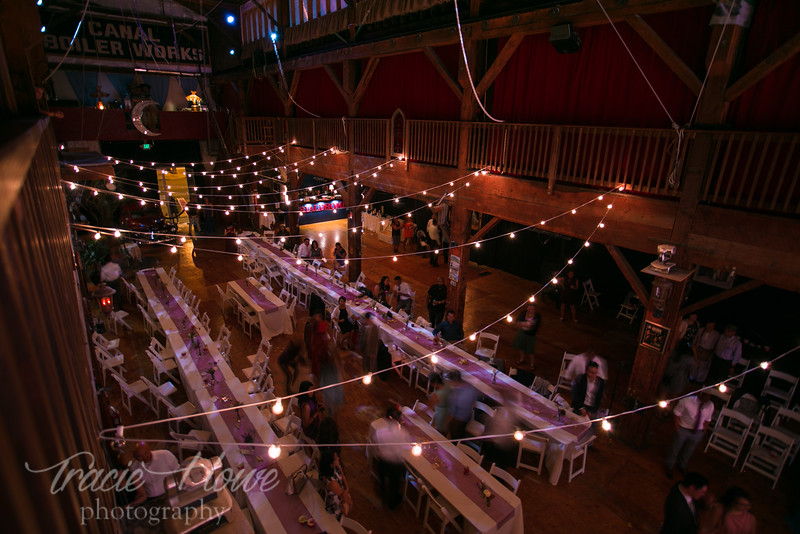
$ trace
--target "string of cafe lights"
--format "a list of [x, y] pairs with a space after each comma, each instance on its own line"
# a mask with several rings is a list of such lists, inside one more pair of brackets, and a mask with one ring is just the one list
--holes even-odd
[[[289, 206], [296, 200], [288, 198], [290, 193], [301, 191], [308, 191], [315, 187], [335, 188], [333, 183], [316, 186], [307, 186], [292, 191], [261, 193], [254, 192], [238, 195], [217, 195], [199, 194], [197, 199], [202, 199], [206, 196], [216, 198], [227, 196], [228, 200], [245, 197], [258, 199], [261, 195], [278, 194], [284, 197], [283, 201], [248, 204], [229, 204], [227, 208], [223, 206], [210, 206], [188, 201], [186, 205], [195, 204], [198, 209], [229, 213], [237, 208], [254, 208], [254, 211], [265, 210], [267, 206], [279, 207], [283, 205]], [[403, 199], [428, 195], [429, 191], [433, 191], [463, 182], [465, 187], [470, 187], [472, 183], [467, 180], [474, 176], [478, 177], [487, 175], [488, 171], [485, 167], [467, 174], [428, 188], [393, 197], [382, 201], [364, 202], [351, 206], [345, 206], [333, 209], [333, 213], [337, 213], [337, 209], [350, 210], [360, 208], [369, 209], [370, 205], [374, 206], [393, 202], [398, 203]], [[149, 203], [157, 204], [163, 206], [165, 201], [112, 191], [93, 186], [64, 180], [64, 184], [72, 190], [80, 188], [92, 191], [95, 196], [101, 193], [115, 195], [121, 200], [125, 198], [136, 200], [143, 206]], [[361, 178], [362, 183], [365, 179], [368, 184], [378, 179], [378, 172], [388, 166], [393, 168], [393, 162], [385, 162], [375, 167], [353, 175], [347, 178], [359, 177], [363, 174], [367, 174], [366, 178]], [[296, 213], [302, 215], [304, 210], [282, 210], [278, 213], [289, 214]], [[143, 182], [138, 182], [144, 193], [150, 190]], [[172, 197], [171, 185], [167, 185], [167, 196]], [[103, 176], [105, 174], [89, 169], [88, 172]], [[448, 192], [451, 198], [460, 187]], [[113, 184], [114, 178], [108, 175], [108, 181]], [[424, 207], [412, 209], [409, 213], [413, 213]], [[75, 165], [75, 171], [79, 172], [80, 168]], [[433, 207], [433, 203], [429, 202], [427, 207]], [[156, 189], [157, 193], [162, 194], [161, 189]], [[359, 181], [355, 181], [352, 185], [358, 185]], [[180, 207], [180, 212], [188, 208]]]
[[[468, 247], [480, 248], [481, 244], [507, 237], [514, 240], [517, 233], [539, 227], [544, 227], [549, 223], [559, 218], [577, 214], [582, 209], [590, 205], [604, 200], [605, 196], [624, 189], [624, 184], [609, 190], [604, 193], [551, 217], [515, 230], [484, 238], [475, 241], [428, 251], [424, 250], [387, 255], [373, 256], [364, 256], [356, 258], [348, 258], [344, 260], [346, 265], [352, 260], [360, 260], [391, 259], [395, 262], [403, 257], [427, 254], [431, 252], [438, 254], [443, 251], [450, 251]], [[177, 252], [178, 246], [184, 247], [188, 236], [177, 234], [137, 231], [95, 226], [79, 223], [72, 223], [74, 227], [90, 232], [94, 232], [94, 239], [99, 240], [103, 234], [120, 238], [123, 233], [138, 236], [162, 237], [170, 239], [177, 239], [181, 240], [181, 245], [175, 245], [171, 247], [173, 254]], [[193, 250], [198, 251], [236, 255], [239, 261], [243, 261], [243, 254], [200, 248], [195, 245]], [[240, 245], [243, 241], [242, 237], [194, 236], [190, 236], [194, 239], [233, 239]], [[605, 227], [604, 218], [614, 205], [610, 203], [606, 207], [606, 213], [591, 234]], [[282, 236], [280, 240], [283, 244], [287, 237], [308, 237], [308, 233], [295, 236]], [[412, 212], [425, 209], [425, 205], [408, 212], [407, 217], [411, 217]], [[355, 233], [359, 228], [363, 234], [363, 226], [350, 228]], [[585, 240], [584, 246], [589, 246], [589, 240]], [[445, 196], [453, 195], [457, 189]], [[426, 207], [431, 207], [433, 203], [429, 203]], [[571, 265], [572, 257], [567, 264]], [[466, 188], [466, 184], [459, 188]], [[299, 258], [298, 264], [303, 262]], [[320, 233], [320, 238], [325, 234]]]
[[[430, 359], [432, 364], [438, 363], [438, 353], [447, 349], [446, 344], [437, 350], [384, 370], [332, 384], [307, 391], [308, 394], [334, 387], [340, 386], [361, 380], [366, 386], [372, 382], [373, 376], [409, 365], [424, 359]], [[169, 422], [237, 409], [243, 407], [257, 406], [273, 403], [272, 411], [277, 415], [283, 412], [282, 399], [290, 399], [301, 394], [297, 393], [236, 407], [230, 407], [211, 411], [172, 418], [163, 421]], [[476, 332], [481, 332], [504, 320], [510, 322], [509, 318], [521, 308], [535, 301], [535, 297], [544, 290], [551, 283], [555, 283], [555, 278], [548, 282], [532, 295], [505, 315], [486, 325]], [[582, 247], [578, 248], [573, 255], [559, 272], [573, 264], [575, 258], [589, 245], [589, 241], [596, 232], [600, 229], [611, 208], [610, 205], [606, 212], [592, 231]], [[457, 345], [469, 339], [474, 341], [476, 333], [457, 341], [453, 342], [452, 345]], [[137, 426], [145, 426], [153, 423], [143, 423]]]
[[[604, 431], [610, 432], [612, 428], [612, 420], [657, 408], [664, 409], [681, 400], [707, 390], [716, 388], [723, 392], [726, 391], [725, 383], [743, 378], [750, 373], [767, 370], [780, 360], [800, 350], [800, 346], [796, 346], [770, 360], [764, 360], [758, 365], [715, 384], [702, 387], [679, 396], [638, 407], [638, 408], [585, 420], [533, 429], [518, 429], [513, 432], [478, 436], [470, 436], [458, 439], [430, 439], [423, 441], [415, 441], [384, 443], [369, 442], [323, 443], [300, 442], [288, 445], [282, 445], [278, 442], [268, 443], [229, 441], [197, 441], [192, 443], [223, 446], [237, 446], [257, 448], [266, 448], [270, 457], [276, 460], [280, 455], [282, 446], [292, 449], [297, 448], [348, 447], [370, 447], [391, 445], [409, 447], [413, 456], [421, 456], [422, 445], [452, 443], [511, 437], [520, 442], [528, 435], [544, 433], [592, 424], [599, 424]], [[277, 400], [273, 399], [267, 401], [228, 407], [203, 413], [169, 418], [102, 430], [99, 434], [99, 439], [106, 441], [114, 441], [124, 439], [124, 431], [160, 424], [166, 424], [194, 417], [259, 406]], [[182, 444], [180, 440], [171, 439], [141, 438], [136, 437], [137, 442]], [[358, 377], [344, 382], [326, 387], [335, 387], [360, 380]], [[282, 398], [289, 398], [300, 394], [294, 394]], [[306, 394], [318, 390], [309, 390]]]
[[[798, 346], [770, 360], [762, 361], [758, 367], [747, 369], [716, 384], [707, 386], [673, 398], [660, 400], [656, 403], [614, 414], [610, 414], [582, 421], [534, 429], [518, 429], [511, 433], [478, 436], [465, 438], [467, 440], [479, 440], [513, 436], [518, 441], [523, 440], [526, 435], [598, 423], [606, 432], [612, 429], [611, 421], [617, 418], [656, 408], [666, 409], [670, 404], [708, 389], [717, 388], [724, 393], [727, 389], [726, 382], [742, 378], [750, 372], [767, 369], [777, 361], [800, 349]], [[261, 401], [233, 406], [185, 416], [180, 416], [105, 430], [100, 433], [100, 439], [112, 440], [121, 438], [125, 428], [132, 429], [184, 420], [196, 417], [252, 407], [258, 407], [272, 404], [271, 410], [276, 416], [284, 412], [283, 401], [301, 395], [296, 393]], [[361, 381], [365, 385], [371, 384], [373, 377], [382, 373], [392, 371], [423, 359], [430, 359], [432, 364], [438, 363], [436, 354], [448, 347], [444, 346], [438, 350], [384, 370], [310, 390], [306, 394]], [[270, 457], [277, 458], [280, 454], [280, 445], [263, 443], [228, 442], [206, 441], [205, 444], [216, 445], [235, 445], [261, 447], [268, 447]], [[338, 445], [342, 446], [363, 447], [378, 445], [374, 443], [346, 443], [338, 444], [298, 443], [291, 447], [321, 447]], [[410, 446], [412, 454], [418, 456], [421, 452], [421, 443], [417, 441], [390, 443], [382, 445], [395, 445]], [[542, 288], [506, 316], [506, 321], [514, 313], [529, 302], [534, 302], [536, 296], [547, 287], [547, 283]], [[442, 440], [428, 440], [423, 443], [451, 443], [464, 440], [440, 439]], [[583, 249], [582, 246], [571, 258], [561, 271], [573, 262]], [[479, 329], [479, 333], [504, 319], [502, 317]], [[181, 443], [178, 441], [154, 439], [145, 441], [165, 443]], [[468, 337], [454, 343], [458, 345], [467, 339], [475, 340], [475, 333]], [[113, 430], [114, 436], [105, 435]], [[585, 243], [589, 243], [590, 236]]]

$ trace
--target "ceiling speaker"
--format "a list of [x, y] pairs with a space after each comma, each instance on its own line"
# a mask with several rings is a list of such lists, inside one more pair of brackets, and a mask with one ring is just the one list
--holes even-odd
[[572, 53], [579, 51], [581, 44], [580, 37], [574, 29], [572, 23], [557, 25], [551, 27], [551, 34], [549, 40], [557, 52], [561, 54]]

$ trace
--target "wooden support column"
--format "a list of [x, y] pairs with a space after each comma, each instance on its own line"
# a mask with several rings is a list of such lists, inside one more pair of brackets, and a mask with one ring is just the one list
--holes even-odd
[[[448, 309], [455, 310], [457, 319], [463, 322], [463, 313], [465, 306], [465, 299], [467, 284], [467, 267], [469, 262], [470, 246], [463, 246], [449, 250], [449, 265], [444, 265], [448, 272], [447, 276], [448, 292]], [[451, 210], [451, 217], [450, 242], [451, 246], [464, 244], [469, 242], [471, 230], [471, 211], [465, 208], [457, 201]], [[451, 266], [456, 268], [451, 270]], [[457, 279], [453, 280], [454, 275]]]
[[[664, 372], [669, 354], [677, 341], [677, 329], [681, 317], [680, 313], [686, 287], [686, 280], [679, 282], [674, 282], [669, 296], [664, 303], [662, 315], [656, 319], [656, 292], [658, 287], [655, 283], [639, 335], [640, 342], [647, 327], [647, 320], [670, 330], [665, 348], [661, 353], [638, 345], [627, 394], [643, 402], [653, 401]], [[732, 70], [742, 42], [743, 30], [740, 26], [714, 26], [707, 53], [708, 81], [698, 107], [696, 122], [705, 125], [718, 125], [724, 123], [728, 107], [725, 101], [725, 93]], [[681, 200], [669, 242], [677, 246], [677, 254], [673, 259], [681, 268], [690, 269], [691, 265], [686, 261], [688, 244], [710, 155], [710, 135], [703, 132], [690, 132], [686, 139], [686, 164], [680, 177]], [[655, 242], [653, 253], [654, 259], [657, 252]], [[714, 55], [718, 41], [719, 48]]]
[[[668, 356], [677, 343], [677, 328], [680, 318], [680, 306], [684, 297], [686, 286], [686, 280], [679, 282], [670, 282], [669, 295], [663, 305], [663, 315], [655, 317], [654, 313], [658, 307], [659, 277], [655, 277], [653, 287], [645, 315], [645, 320], [639, 334], [636, 356], [630, 379], [628, 390], [628, 395], [646, 403], [657, 401], [656, 396], [662, 379]], [[659, 326], [670, 329], [663, 352], [659, 352], [641, 345], [642, 335], [647, 326], [647, 322], [654, 323]]]
[[[289, 191], [294, 191], [289, 193], [289, 198], [291, 202], [288, 208], [290, 212], [299, 210], [300, 205], [297, 190], [300, 183], [300, 177], [299, 173], [291, 172], [287, 172], [287, 187]], [[299, 230], [300, 218], [299, 213], [287, 213], [287, 225], [292, 235], [299, 235]], [[285, 149], [287, 161], [291, 161], [290, 157], [293, 146], [287, 143]]]

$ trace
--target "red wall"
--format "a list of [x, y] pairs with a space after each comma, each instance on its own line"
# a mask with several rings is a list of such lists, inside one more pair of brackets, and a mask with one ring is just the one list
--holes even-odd
[[[154, 138], [145, 136], [135, 129], [129, 129], [124, 110], [107, 110], [101, 111], [91, 108], [62, 108], [64, 119], [53, 118], [51, 122], [54, 126], [57, 140], [61, 142], [75, 140], [96, 139], [100, 141], [140, 141], [146, 139], [173, 140], [194, 140], [217, 139], [216, 131], [210, 121], [210, 114], [205, 112], [159, 112], [161, 135]], [[227, 124], [227, 120], [224, 112], [216, 112], [216, 119], [224, 134]]]

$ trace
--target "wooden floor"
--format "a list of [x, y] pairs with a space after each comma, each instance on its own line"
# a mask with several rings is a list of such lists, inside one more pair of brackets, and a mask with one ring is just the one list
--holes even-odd
[[[564, 474], [558, 486], [551, 486], [544, 477], [521, 470], [510, 470], [523, 480], [518, 494], [523, 503], [525, 531], [540, 533], [658, 533], [663, 516], [662, 505], [672, 483], [664, 474], [663, 460], [672, 435], [672, 420], [637, 416], [615, 420], [612, 435], [602, 433], [596, 447], [590, 450], [585, 474], [568, 483]], [[608, 359], [610, 373], [607, 396], [615, 398], [611, 412], [621, 412], [628, 377], [624, 368], [632, 362], [638, 325], [615, 320], [616, 310], [578, 308], [578, 323], [561, 322], [556, 304], [540, 298], [538, 307], [543, 319], [537, 338], [536, 373], [555, 382], [564, 350], [577, 353], [591, 346]], [[212, 316], [212, 335], [216, 335], [224, 320], [232, 330], [232, 364], [239, 377], [244, 380], [241, 368], [249, 366], [246, 356], [255, 352], [258, 339], [249, 340], [232, 317], [223, 318], [214, 285], [245, 276], [234, 256], [212, 252], [224, 249], [222, 240], [199, 240], [194, 251], [189, 246], [174, 255], [159, 246], [143, 250], [144, 261], [126, 273], [129, 280], [136, 269], [157, 264], [166, 268], [176, 264], [179, 278], [202, 299], [201, 310]], [[705, 474], [711, 481], [711, 490], [718, 495], [731, 485], [741, 485], [753, 494], [753, 511], [759, 520], [759, 532], [790, 532], [784, 518], [798, 501], [798, 463], [786, 470], [776, 490], [770, 490], [771, 482], [759, 475], [732, 467], [726, 457], [700, 449], [695, 453], [689, 467]], [[537, 285], [506, 273], [472, 264], [469, 268], [464, 329], [468, 333], [507, 314], [537, 289]], [[343, 460], [355, 503], [351, 516], [374, 532], [422, 532], [421, 522], [405, 504], [392, 511], [383, 508], [366, 464], [363, 446], [344, 447]], [[375, 380], [380, 386], [364, 386], [359, 382], [345, 386], [345, 404], [337, 418], [342, 443], [364, 443], [370, 422], [380, 416], [390, 402], [410, 405], [424, 394], [409, 388], [390, 372], [386, 381]], [[365, 260], [362, 266], [371, 286], [383, 275], [401, 275], [418, 294], [415, 315], [427, 315], [423, 297], [437, 275], [446, 276], [446, 266], [432, 267], [425, 258], [414, 256], [392, 260]], [[127, 379], [134, 380], [141, 375], [152, 376], [152, 368], [143, 351], [149, 341], [134, 307], [125, 302], [135, 333], [123, 336], [121, 347], [126, 356]], [[346, 231], [343, 221], [304, 226], [302, 230], [318, 239], [323, 232], [326, 254], [338, 239], [345, 245]], [[502, 336], [498, 355], [512, 365], [517, 356], [511, 344], [515, 331], [503, 320], [489, 330]], [[125, 425], [154, 418], [151, 412], [135, 400], [133, 416], [129, 416], [122, 406], [116, 384], [108, 389], [112, 403], [120, 409]], [[373, 234], [364, 233], [364, 257], [391, 255], [391, 245], [378, 241]], [[341, 354], [348, 378], [360, 375], [360, 363], [353, 353]], [[168, 437], [166, 426], [138, 430], [136, 436], [158, 438]], [[278, 366], [271, 365], [278, 395], [285, 393], [285, 381]], [[273, 359], [286, 346], [289, 336], [273, 337]], [[296, 338], [300, 336], [308, 314], [298, 305]], [[644, 445], [639, 451], [627, 444], [644, 436]], [[522, 380], [533, 379], [529, 368], [521, 367]]]

